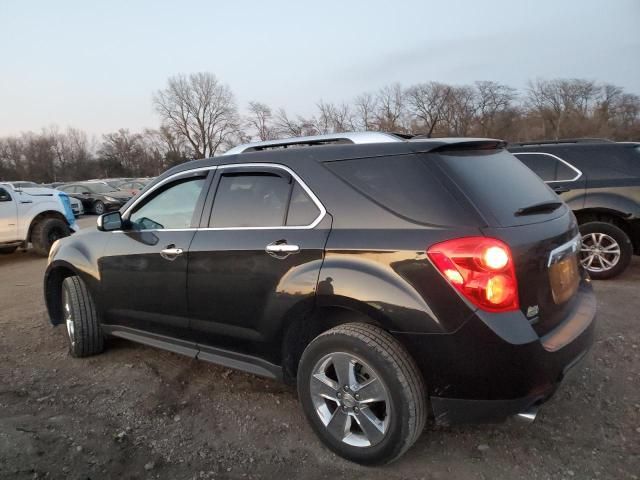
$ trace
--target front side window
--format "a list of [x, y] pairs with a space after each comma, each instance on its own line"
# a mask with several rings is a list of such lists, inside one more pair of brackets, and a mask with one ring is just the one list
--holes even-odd
[[194, 214], [205, 183], [205, 176], [176, 181], [151, 194], [151, 198], [135, 208], [129, 219], [133, 224], [134, 228], [145, 229], [169, 229], [190, 228], [194, 226]]
[[515, 153], [514, 155], [523, 163], [537, 174], [540, 178], [546, 182], [553, 181], [572, 181], [578, 176], [578, 172], [554, 156], [543, 153]]
[[284, 225], [291, 188], [292, 179], [271, 173], [260, 172], [250, 173], [230, 173], [221, 175], [216, 194], [210, 221], [210, 227], [278, 227]]

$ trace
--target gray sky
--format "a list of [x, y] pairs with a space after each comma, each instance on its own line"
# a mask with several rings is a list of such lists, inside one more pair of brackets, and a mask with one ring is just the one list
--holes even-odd
[[640, 0], [546, 0], [350, 1], [249, 1], [165, 0], [55, 1], [0, 0], [0, 136], [54, 125], [79, 127], [94, 135], [125, 127], [134, 131], [159, 124], [151, 103], [152, 92], [162, 87], [171, 74], [211, 71], [232, 88], [241, 109], [252, 99], [277, 107], [284, 107], [291, 113], [310, 114], [316, 101], [347, 101], [356, 95], [396, 81], [405, 85], [431, 80], [460, 84], [492, 79], [522, 89], [530, 78], [578, 77], [617, 84], [634, 93], [640, 93]]

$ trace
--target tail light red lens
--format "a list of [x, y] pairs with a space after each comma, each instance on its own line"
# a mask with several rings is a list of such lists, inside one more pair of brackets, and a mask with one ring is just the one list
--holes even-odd
[[486, 237], [466, 237], [447, 241], [433, 245], [427, 251], [429, 258], [450, 284], [475, 305], [481, 309], [493, 312], [502, 312], [515, 310], [519, 309], [518, 288], [513, 259], [510, 248], [502, 241]]

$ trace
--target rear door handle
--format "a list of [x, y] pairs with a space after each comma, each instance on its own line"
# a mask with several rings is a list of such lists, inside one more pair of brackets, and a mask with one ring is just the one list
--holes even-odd
[[183, 251], [181, 248], [176, 248], [175, 245], [168, 245], [166, 248], [160, 251], [160, 255], [165, 259], [171, 261], [175, 260], [178, 256], [182, 255]]
[[266, 246], [266, 251], [273, 253], [294, 253], [299, 252], [300, 248], [298, 245], [292, 245], [284, 243], [282, 244], [270, 244]]

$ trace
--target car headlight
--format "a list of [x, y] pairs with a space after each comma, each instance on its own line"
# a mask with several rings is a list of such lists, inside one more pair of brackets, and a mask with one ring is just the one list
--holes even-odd
[[105, 196], [104, 199], [110, 202], [117, 202], [117, 199], [114, 198], [109, 196]]

